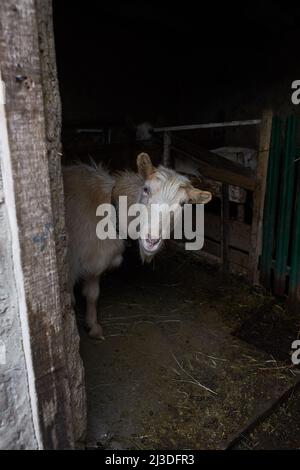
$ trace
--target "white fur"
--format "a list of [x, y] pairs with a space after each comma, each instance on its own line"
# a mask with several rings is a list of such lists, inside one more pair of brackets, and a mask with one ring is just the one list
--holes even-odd
[[[172, 170], [162, 167], [154, 168], [148, 154], [140, 154], [138, 158], [139, 174], [125, 171], [113, 176], [108, 173], [101, 165], [90, 166], [82, 164], [66, 167], [63, 172], [64, 180], [66, 224], [68, 235], [68, 252], [71, 290], [79, 279], [84, 280], [83, 293], [86, 298], [86, 324], [90, 330], [89, 335], [96, 338], [103, 338], [101, 326], [97, 323], [97, 302], [99, 294], [99, 277], [107, 270], [117, 268], [122, 263], [125, 244], [124, 240], [116, 239], [110, 239], [100, 240], [96, 235], [96, 227], [99, 220], [96, 215], [96, 209], [100, 204], [116, 202], [119, 196], [124, 195], [128, 197], [128, 205], [138, 202], [144, 203], [149, 208], [152, 203], [165, 203], [171, 205], [182, 200], [188, 200], [192, 193], [207, 200], [209, 194], [193, 188], [188, 179]], [[140, 240], [140, 251], [142, 260], [149, 261], [162, 247], [162, 240], [155, 246], [151, 253], [147, 250], [147, 245]], [[143, 201], [143, 193], [144, 185], [149, 186], [151, 191], [147, 201]]]

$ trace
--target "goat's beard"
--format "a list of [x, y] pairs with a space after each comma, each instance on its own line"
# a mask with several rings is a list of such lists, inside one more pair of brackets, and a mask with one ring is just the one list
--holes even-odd
[[157, 254], [162, 250], [163, 246], [163, 242], [160, 243], [160, 245], [156, 251], [152, 252], [147, 252], [144, 247], [141, 239], [139, 239], [139, 246], [140, 256], [143, 263], [150, 263]]

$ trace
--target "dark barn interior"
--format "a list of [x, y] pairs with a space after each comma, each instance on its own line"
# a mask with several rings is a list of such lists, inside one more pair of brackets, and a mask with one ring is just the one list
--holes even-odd
[[[85, 367], [88, 409], [88, 433], [85, 445], [92, 448], [139, 449], [202, 449], [299, 447], [300, 397], [295, 385], [299, 376], [290, 366], [290, 348], [299, 331], [299, 315], [285, 311], [284, 301], [250, 282], [251, 238], [255, 204], [253, 192], [246, 187], [243, 202], [228, 199], [227, 224], [229, 228], [228, 256], [224, 264], [224, 206], [218, 194], [223, 187], [217, 186], [214, 199], [205, 207], [206, 231], [204, 254], [184, 252], [179, 244], [170, 243], [151, 265], [142, 265], [134, 242], [128, 247], [124, 263], [119, 270], [106, 274], [101, 282], [99, 312], [106, 340], [102, 342], [90, 340], [83, 327], [84, 300], [78, 288], [76, 310], [81, 338], [81, 352]], [[202, 11], [190, 4], [115, 1], [71, 5], [60, 1], [53, 1], [57, 65], [62, 107], [63, 164], [67, 165], [77, 160], [103, 162], [111, 171], [134, 167], [138, 151], [148, 151], [156, 164], [163, 160], [163, 135], [158, 133], [146, 141], [136, 141], [136, 126], [146, 122], [157, 128], [197, 124], [260, 119], [264, 111], [272, 108], [273, 113], [284, 117], [299, 112], [291, 102], [291, 82], [299, 77], [300, 66], [294, 51], [299, 41], [300, 9], [268, 1], [262, 3], [236, 6], [236, 19], [228, 16], [227, 5], [214, 5]], [[175, 148], [184, 146], [186, 155], [197, 154], [197, 150], [231, 147], [258, 149], [261, 141], [259, 126], [234, 126], [183, 131], [173, 142], [171, 162], [175, 167], [180, 154], [182, 162], [188, 161]], [[213, 184], [204, 178], [202, 184]]]
[[111, 1], [104, 6], [91, 1], [85, 9], [80, 5], [69, 8], [60, 2], [54, 2], [55, 28], [58, 66], [63, 108], [64, 128], [81, 125], [97, 126], [122, 125], [128, 121], [135, 123], [149, 121], [159, 125], [222, 121], [258, 115], [260, 111], [271, 104], [276, 109], [283, 109], [290, 104], [290, 84], [297, 76], [296, 44], [299, 38], [299, 9], [280, 6], [279, 2], [265, 2], [259, 5], [237, 6], [236, 16], [225, 15], [227, 7], [212, 3], [211, 12], [206, 8], [200, 16], [197, 8], [188, 3], [186, 7], [173, 4], [156, 5], [149, 3]]

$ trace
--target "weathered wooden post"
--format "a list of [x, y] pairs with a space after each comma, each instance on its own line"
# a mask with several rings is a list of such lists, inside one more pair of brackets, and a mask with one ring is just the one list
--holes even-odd
[[266, 191], [264, 212], [263, 225], [263, 230], [262, 251], [260, 271], [260, 281], [267, 289], [271, 289], [271, 274], [275, 242], [275, 230], [277, 205], [279, 186], [280, 160], [281, 146], [281, 119], [278, 117], [273, 117], [271, 144], [270, 148]]
[[74, 437], [75, 442], [81, 440], [85, 432], [86, 424], [86, 401], [83, 366], [79, 353], [79, 339], [74, 312], [71, 306], [66, 255], [66, 235], [64, 211], [64, 197], [61, 164], [61, 126], [62, 122], [61, 111], [61, 105], [57, 75], [55, 47], [53, 25], [52, 0], [37, 0], [36, 5], [36, 12], [38, 31], [44, 111], [48, 163], [55, 241], [56, 255], [59, 284], [61, 308], [63, 322], [65, 351], [67, 360], [66, 362], [70, 385], [71, 402]]
[[[12, 312], [15, 316], [11, 328], [4, 330], [8, 346], [7, 355], [8, 361], [13, 361], [12, 338], [23, 342], [25, 357], [4, 373], [16, 383], [20, 376], [19, 369], [24, 370], [23, 389], [29, 388], [29, 405], [24, 414], [33, 419], [32, 440], [28, 437], [17, 445], [51, 449], [74, 448], [77, 439], [83, 434], [85, 426], [85, 400], [82, 365], [78, 347], [78, 335], [71, 309], [67, 285], [66, 249], [60, 155], [60, 108], [57, 84], [50, 0], [1, 0], [0, 5], [0, 68], [6, 91], [6, 105], [2, 106], [1, 123], [1, 134], [2, 150], [0, 157], [3, 182], [2, 198], [5, 204], [7, 232], [12, 237], [4, 241], [3, 251], [8, 253], [12, 245], [12, 270], [6, 269], [9, 287], [6, 302], [17, 305]], [[10, 418], [7, 423], [7, 436], [14, 420], [27, 405], [23, 400], [14, 402], [7, 401], [7, 407]], [[14, 433], [22, 440], [26, 433], [22, 426], [26, 426], [26, 421], [15, 420]], [[22, 339], [16, 334], [20, 323]], [[0, 308], [5, 308], [1, 295]], [[12, 447], [14, 442], [13, 437], [7, 447]]]
[[271, 136], [273, 112], [269, 110], [264, 112], [260, 127], [259, 148], [255, 186], [253, 196], [253, 212], [251, 234], [251, 243], [249, 257], [249, 281], [254, 284], [259, 284], [259, 258], [261, 254], [262, 242], [262, 234], [263, 216], [266, 186], [268, 163]]

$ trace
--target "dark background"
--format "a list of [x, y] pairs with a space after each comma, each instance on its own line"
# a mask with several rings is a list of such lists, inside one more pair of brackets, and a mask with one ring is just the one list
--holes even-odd
[[267, 0], [256, 4], [252, 2], [237, 2], [229, 8], [229, 2], [163, 2], [110, 0], [97, 2], [89, 1], [74, 3], [58, 0], [54, 0], [54, 19], [58, 69], [63, 108], [64, 125], [91, 124], [104, 125], [121, 124], [127, 121], [136, 123], [147, 120], [157, 124], [183, 124], [219, 120], [259, 117], [260, 111], [268, 105], [281, 112], [290, 112], [291, 81], [300, 78], [300, 64], [297, 46], [300, 42], [300, 7], [291, 2], [276, 2]]

